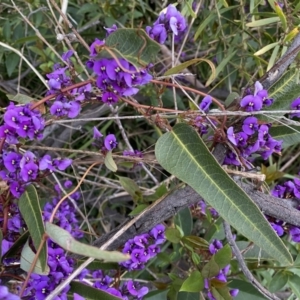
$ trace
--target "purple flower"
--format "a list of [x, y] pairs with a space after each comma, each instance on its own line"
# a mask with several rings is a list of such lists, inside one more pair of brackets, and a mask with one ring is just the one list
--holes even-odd
[[290, 117], [300, 117], [300, 97], [296, 99], [292, 102], [291, 107], [291, 109], [295, 110], [299, 110], [299, 113], [296, 113], [290, 114]]
[[239, 291], [239, 289], [231, 289], [229, 292], [232, 297], [236, 297], [238, 295]]
[[21, 160], [22, 157], [21, 154], [13, 152], [11, 152], [3, 156], [3, 161], [4, 165], [9, 172], [14, 172], [19, 168], [19, 164]]
[[105, 43], [105, 42], [100, 40], [96, 38], [94, 42], [91, 44], [90, 49], [90, 56], [97, 56], [97, 53], [98, 55], [100, 48], [101, 50], [101, 45], [102, 47]]
[[283, 198], [286, 190], [286, 188], [287, 187], [283, 186], [277, 184], [274, 188], [271, 193], [272, 195], [272, 196], [280, 198]]
[[247, 95], [242, 99], [240, 103], [241, 107], [245, 108], [245, 110], [250, 112], [253, 111], [258, 111], [262, 108], [263, 102], [261, 97], [257, 96]]
[[199, 106], [200, 110], [205, 111], [203, 112], [207, 112], [208, 111], [210, 106], [212, 102], [212, 97], [209, 95], [207, 95], [201, 102]]
[[20, 300], [20, 297], [14, 294], [10, 293], [7, 287], [5, 286], [0, 286], [0, 291], [1, 299], [4, 300]]
[[113, 24], [112, 26], [108, 28], [104, 27], [104, 29], [105, 29], [107, 33], [106, 32], [106, 37], [110, 35], [110, 34], [114, 32], [118, 29], [117, 26], [118, 25]]
[[296, 227], [291, 227], [289, 231], [291, 238], [294, 242], [298, 242], [299, 244], [300, 240], [300, 229]]
[[236, 146], [237, 144], [237, 142], [236, 137], [234, 133], [234, 129], [232, 126], [228, 128], [227, 131], [227, 136], [229, 140], [232, 144]]
[[99, 139], [103, 137], [103, 136], [98, 130], [96, 127], [93, 127], [93, 139], [99, 140]]
[[278, 224], [272, 223], [271, 224], [272, 228], [275, 230], [278, 235], [278, 236], [282, 236], [284, 234], [284, 230], [282, 226]]
[[70, 61], [70, 57], [75, 53], [71, 50], [68, 50], [68, 51], [62, 54], [62, 59], [67, 62], [69, 63]]
[[76, 293], [74, 293], [73, 296], [73, 300], [85, 300], [85, 298]]
[[164, 235], [165, 230], [165, 226], [161, 224], [157, 224], [153, 229], [151, 229], [149, 233], [151, 237], [153, 237], [155, 240], [155, 244], [159, 244], [164, 243], [166, 238], [165, 237], [165, 233]]
[[258, 123], [257, 118], [253, 117], [248, 117], [243, 121], [243, 125], [242, 128], [244, 132], [248, 135], [252, 135], [253, 134], [257, 131], [258, 127]]
[[165, 24], [157, 24], [152, 27], [148, 26], [146, 27], [146, 31], [149, 36], [150, 37], [154, 40], [161, 44], [164, 44], [167, 38], [167, 31], [164, 25]]
[[104, 145], [107, 151], [108, 149], [108, 151], [112, 150], [117, 147], [117, 143], [118, 145], [116, 138], [114, 134], [110, 134], [106, 136], [104, 140]]
[[102, 98], [102, 102], [109, 104], [114, 104], [118, 102], [118, 98], [117, 95], [112, 92], [105, 92], [104, 94], [103, 92]]
[[25, 164], [23, 168], [21, 169], [20, 174], [23, 180], [26, 182], [36, 179], [38, 174], [38, 167], [34, 162], [30, 162], [26, 164]]
[[214, 239], [212, 243], [209, 246], [209, 250], [211, 254], [215, 254], [219, 249], [223, 248], [223, 245], [221, 241]]
[[130, 279], [127, 283], [127, 288], [129, 293], [133, 296], [137, 297], [137, 299], [140, 299], [148, 293], [149, 289], [146, 287], [142, 287], [142, 288], [138, 290], [137, 283], [135, 283], [131, 280]]

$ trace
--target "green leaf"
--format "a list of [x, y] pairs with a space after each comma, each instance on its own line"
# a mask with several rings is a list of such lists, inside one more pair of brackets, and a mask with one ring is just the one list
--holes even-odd
[[117, 176], [119, 179], [120, 184], [121, 184], [124, 189], [133, 199], [136, 202], [143, 199], [142, 191], [140, 189], [136, 182], [131, 179], [127, 177]]
[[[21, 253], [20, 263], [21, 269], [27, 272], [29, 271], [33, 263], [35, 257], [35, 253], [32, 250], [29, 245], [28, 240], [25, 243]], [[46, 264], [46, 268], [42, 268], [41, 262], [40, 259], [38, 259], [32, 272], [41, 275], [48, 275], [50, 271], [50, 269]]]
[[71, 234], [67, 231], [61, 228], [60, 227], [49, 222], [46, 222], [46, 232], [53, 241], [66, 250], [80, 255], [91, 257], [109, 262], [120, 262], [128, 260], [131, 257], [127, 254], [124, 254], [120, 252], [116, 251], [110, 251], [100, 250], [99, 248], [95, 247], [76, 241]]
[[112, 151], [111, 151], [107, 152], [107, 153], [105, 157], [104, 163], [107, 168], [113, 172], [116, 172], [117, 170], [118, 169], [116, 164], [112, 156]]
[[297, 297], [297, 299], [300, 299], [300, 287], [299, 283], [300, 281], [300, 277], [296, 275], [292, 275], [294, 276], [289, 276], [288, 284], [292, 290], [293, 292]]
[[268, 94], [269, 98], [273, 98], [274, 102], [269, 110], [281, 110], [290, 109], [290, 105], [292, 101], [296, 99], [300, 94], [300, 85], [298, 82], [299, 73], [294, 69], [292, 69], [282, 76], [270, 89]]
[[[200, 300], [200, 293], [183, 292], [179, 292], [181, 293], [178, 293], [176, 300]], [[168, 299], [167, 297], [166, 299]]]
[[149, 205], [145, 204], [140, 204], [142, 205], [139, 205], [132, 210], [130, 214], [129, 212], [129, 216], [133, 216], [137, 215], [147, 208]]
[[207, 81], [205, 85], [206, 87], [209, 86], [220, 73], [221, 72], [222, 72], [225, 67], [233, 57], [236, 53], [238, 51], [233, 51], [233, 49], [232, 48], [228, 50], [228, 52], [229, 54], [225, 57], [217, 67], [215, 73], [216, 74], [211, 74], [211, 75]]
[[254, 53], [255, 56], [257, 56], [261, 55], [277, 46], [278, 44], [278, 42], [274, 42], [276, 43], [272, 43], [265, 46], [261, 49]]
[[182, 239], [182, 243], [187, 245], [191, 247], [196, 250], [197, 249], [199, 250], [208, 249], [209, 245], [209, 243], [204, 239], [200, 237], [196, 236], [184, 236]]
[[140, 29], [118, 29], [107, 37], [105, 41], [105, 45], [111, 48], [112, 51], [119, 57], [123, 57], [137, 67], [144, 67], [150, 63], [150, 62], [154, 62], [158, 52], [160, 49], [160, 45], [148, 36], [148, 35], [144, 30]]
[[5, 95], [9, 98], [8, 99], [19, 103], [20, 104], [26, 104], [31, 102], [32, 100], [33, 102], [33, 98], [30, 97], [26, 95], [18, 93], [19, 94], [14, 95], [8, 94]]
[[244, 258], [248, 260], [253, 260], [257, 261], [259, 257], [261, 261], [266, 260], [274, 260], [274, 258], [268, 254], [264, 251], [262, 251], [258, 246], [251, 244], [249, 249], [249, 242], [245, 241], [237, 241], [236, 243], [238, 247], [243, 254]]
[[105, 300], [120, 300], [120, 298], [108, 293], [103, 290], [98, 289], [77, 281], [72, 281], [70, 284], [70, 292], [79, 294], [79, 295], [83, 297], [87, 300], [100, 300], [98, 299]]
[[201, 58], [197, 58], [185, 62], [181, 64], [170, 69], [164, 73], [164, 76], [170, 76], [168, 75], [178, 74], [183, 70], [191, 65], [196, 64], [200, 62], [204, 62], [208, 63], [212, 71], [212, 76], [214, 80], [216, 76], [215, 71], [216, 73], [216, 69], [213, 63], [209, 60]]
[[232, 298], [229, 292], [229, 289], [227, 287], [219, 288], [212, 287], [211, 292], [212, 290], [212, 293], [216, 300], [232, 300]]
[[221, 269], [228, 265], [230, 263], [232, 256], [231, 248], [230, 248], [229, 244], [227, 244], [217, 252], [214, 256], [215, 261], [219, 266]]
[[193, 222], [190, 210], [189, 208], [186, 208], [178, 212], [174, 219], [174, 223], [180, 228], [181, 228], [184, 234], [185, 235], [190, 235], [193, 227]]
[[227, 174], [212, 155], [200, 137], [194, 129], [188, 125], [182, 123], [176, 125], [172, 131], [168, 132], [161, 136], [156, 144], [155, 151], [156, 157], [159, 163], [169, 172], [188, 184], [209, 204], [214, 207], [223, 218], [242, 234], [283, 264], [290, 265], [293, 261], [291, 255], [280, 238], [277, 235], [259, 209], [248, 196]]
[[272, 68], [275, 63], [280, 47], [278, 44], [274, 49], [268, 63], [267, 70], [268, 71]]
[[180, 231], [176, 228], [167, 228], [165, 234], [166, 237], [168, 241], [169, 241], [176, 244], [180, 242], [181, 238], [181, 236]]
[[205, 264], [201, 271], [202, 275], [205, 278], [209, 278], [218, 275], [221, 269], [217, 263], [216, 262], [213, 255], [213, 257], [209, 260], [209, 262]]
[[247, 27], [255, 27], [264, 26], [269, 24], [276, 23], [280, 21], [280, 18], [278, 17], [270, 17], [272, 18], [268, 18], [254, 21], [246, 24]]
[[[21, 197], [18, 202], [19, 209], [24, 220], [28, 228], [30, 234], [32, 238], [34, 246], [36, 250], [38, 249], [43, 240], [43, 236], [45, 232], [44, 224], [42, 216], [42, 211], [40, 205], [39, 199], [35, 188], [33, 185], [29, 185]], [[45, 242], [39, 255], [39, 259], [41, 263], [43, 272], [47, 266], [47, 245]]]
[[289, 279], [289, 277], [284, 271], [280, 270], [281, 271], [278, 271], [272, 279], [269, 286], [269, 291], [272, 293], [274, 293], [282, 289], [287, 283]]
[[[86, 268], [89, 270], [93, 270], [92, 271], [101, 269], [102, 270], [116, 270], [120, 267], [118, 263], [111, 263], [113, 262], [106, 263], [102, 261], [96, 260], [93, 261], [93, 262], [89, 264]], [[76, 266], [78, 267], [83, 263], [86, 261], [82, 259], [76, 259]]]
[[288, 126], [290, 127], [284, 126], [276, 126], [270, 128], [269, 132], [273, 138], [277, 139], [278, 140], [283, 140], [283, 142], [282, 147], [285, 148], [299, 143], [300, 141], [300, 127], [298, 126]]
[[19, 255], [20, 251], [21, 250], [28, 239], [29, 235], [29, 231], [28, 230], [22, 234], [14, 243], [8, 250], [2, 258], [2, 259], [14, 257]]
[[179, 291], [194, 292], [200, 292], [204, 287], [204, 280], [200, 272], [196, 270], [197, 271], [193, 271], [190, 275], [183, 283]]
[[13, 74], [13, 72], [17, 70], [17, 67], [19, 63], [20, 59], [20, 57], [15, 53], [8, 53], [10, 54], [6, 54], [5, 64], [6, 66], [7, 73], [9, 77]]
[[234, 300], [254, 300], [252, 299], [259, 300], [264, 300], [269, 299], [265, 297], [260, 293], [258, 292], [256, 288], [254, 288], [252, 284], [247, 282], [243, 280], [231, 279], [231, 280], [228, 285], [231, 288], [235, 289], [239, 289], [239, 293], [238, 293], [237, 297], [234, 298]]

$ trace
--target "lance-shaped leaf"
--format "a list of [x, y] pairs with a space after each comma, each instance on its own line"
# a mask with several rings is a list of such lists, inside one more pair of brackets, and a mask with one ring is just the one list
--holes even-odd
[[80, 282], [71, 281], [70, 287], [71, 285], [70, 292], [74, 293], [78, 293], [79, 295], [83, 297], [87, 300], [99, 300], [97, 299], [106, 300], [120, 300], [120, 298], [102, 290], [89, 286]]
[[[35, 249], [37, 250], [42, 242], [43, 234], [44, 236], [45, 231], [39, 199], [35, 188], [33, 185], [29, 185], [21, 197], [18, 202], [20, 212], [28, 228], [30, 234], [32, 238]], [[42, 270], [45, 271], [47, 264], [47, 246], [45, 242], [40, 252], [39, 257], [41, 264]]]
[[110, 251], [100, 250], [99, 248], [95, 247], [76, 241], [71, 234], [67, 231], [63, 229], [58, 226], [48, 222], [46, 222], [46, 232], [51, 239], [60, 246], [66, 250], [80, 255], [91, 257], [102, 260], [106, 262], [120, 262], [128, 260], [131, 256], [117, 251]]
[[160, 45], [148, 36], [148, 35], [144, 30], [140, 29], [118, 29], [107, 37], [105, 41], [106, 46], [110, 47], [111, 49], [117, 57], [123, 57], [137, 67], [146, 67], [149, 63], [154, 61], [160, 48]]
[[268, 94], [269, 98], [273, 98], [274, 102], [268, 110], [281, 110], [290, 109], [290, 106], [293, 100], [295, 100], [300, 94], [299, 73], [299, 72], [294, 69], [292, 69], [282, 76], [270, 89]]
[[293, 260], [290, 253], [270, 225], [259, 209], [248, 196], [227, 174], [212, 155], [195, 130], [186, 124], [181, 123], [175, 126], [173, 130], [161, 136], [156, 144], [155, 152], [158, 162], [169, 172], [191, 186], [207, 202], [218, 211], [223, 218], [242, 234], [283, 264], [291, 264]]
[[284, 126], [276, 126], [270, 128], [269, 132], [273, 138], [277, 139], [278, 140], [282, 140], [283, 142], [282, 147], [283, 145], [283, 148], [294, 145], [300, 143], [300, 126], [288, 126], [290, 127]]
[[[29, 245], [28, 240], [27, 241], [22, 249], [20, 263], [22, 269], [27, 272], [30, 270], [36, 255], [32, 250]], [[49, 267], [47, 266], [43, 271], [40, 259], [38, 259], [32, 272], [41, 275], [48, 275], [50, 271]]]

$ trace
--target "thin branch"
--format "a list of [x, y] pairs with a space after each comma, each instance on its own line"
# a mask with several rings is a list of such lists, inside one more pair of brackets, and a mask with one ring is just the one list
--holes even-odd
[[226, 237], [231, 248], [241, 268], [243, 273], [253, 286], [262, 294], [267, 298], [273, 300], [281, 300], [277, 296], [271, 293], [258, 282], [258, 281], [252, 274], [248, 268], [238, 247], [235, 242], [231, 231], [230, 226], [227, 222], [224, 221], [223, 224], [225, 232]]

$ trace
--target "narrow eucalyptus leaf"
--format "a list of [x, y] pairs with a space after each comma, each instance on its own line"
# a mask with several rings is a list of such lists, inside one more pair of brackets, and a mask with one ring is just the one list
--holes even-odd
[[[34, 246], [36, 250], [38, 249], [43, 240], [43, 236], [45, 232], [44, 224], [42, 216], [42, 211], [40, 206], [40, 202], [35, 188], [33, 185], [29, 185], [21, 197], [18, 202], [19, 209], [24, 220], [28, 228], [30, 234], [32, 238]], [[39, 255], [40, 260], [44, 272], [47, 265], [47, 246], [45, 242]]]
[[66, 250], [80, 255], [91, 257], [102, 260], [106, 262], [120, 262], [128, 260], [131, 257], [127, 254], [124, 254], [120, 252], [116, 251], [109, 251], [101, 250], [98, 248], [76, 241], [71, 234], [67, 231], [63, 229], [58, 226], [48, 222], [46, 222], [46, 232], [53, 241]]
[[175, 126], [172, 131], [168, 132], [161, 136], [156, 144], [155, 152], [158, 162], [169, 172], [188, 184], [209, 204], [229, 223], [242, 234], [280, 262], [289, 265], [293, 262], [291, 255], [285, 245], [272, 228], [259, 209], [248, 196], [231, 178], [222, 168], [212, 155], [195, 130], [186, 124], [180, 123]]

